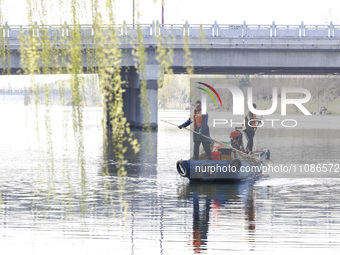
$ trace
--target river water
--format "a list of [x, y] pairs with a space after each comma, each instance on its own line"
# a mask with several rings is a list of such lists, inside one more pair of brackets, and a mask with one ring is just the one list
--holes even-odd
[[[27, 106], [2, 104], [0, 110], [2, 123], [0, 129], [0, 254], [120, 254], [214, 254], [239, 253], [280, 254], [307, 252], [311, 254], [318, 252], [337, 253], [340, 249], [340, 178], [275, 178], [269, 175], [254, 181], [247, 181], [236, 183], [191, 183], [178, 175], [175, 168], [176, 161], [190, 157], [190, 133], [159, 121], [159, 130], [148, 133], [136, 130], [135, 135], [141, 142], [141, 152], [136, 155], [128, 153], [127, 177], [118, 177], [113, 158], [108, 161], [110, 175], [103, 174], [105, 170], [101, 121], [101, 108], [85, 108], [84, 127], [84, 171], [79, 166], [79, 159], [72, 132], [71, 110], [53, 106], [49, 117], [52, 127], [53, 158], [46, 136], [44, 110], [42, 106], [38, 118], [34, 120], [34, 110]], [[339, 163], [340, 132], [337, 125], [324, 129], [318, 128], [314, 129], [307, 125], [295, 130], [273, 129], [259, 130], [255, 141], [258, 147], [269, 147], [272, 153], [272, 160], [275, 164], [294, 163]], [[159, 111], [159, 118], [180, 124], [189, 116], [187, 111]], [[316, 123], [339, 123], [339, 117], [319, 116]], [[37, 137], [36, 120], [38, 120], [39, 141]], [[226, 134], [232, 129], [225, 128]], [[223, 136], [223, 130], [218, 135]]]

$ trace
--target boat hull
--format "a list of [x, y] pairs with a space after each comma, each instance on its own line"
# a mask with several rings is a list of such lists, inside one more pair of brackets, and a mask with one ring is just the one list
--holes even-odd
[[262, 155], [255, 161], [251, 162], [244, 160], [239, 159], [223, 160], [179, 160], [176, 165], [178, 173], [183, 177], [187, 178], [191, 180], [204, 181], [225, 181], [227, 180], [234, 181], [257, 178], [263, 175], [262, 169], [263, 165], [270, 155], [268, 150], [267, 150], [260, 154]]

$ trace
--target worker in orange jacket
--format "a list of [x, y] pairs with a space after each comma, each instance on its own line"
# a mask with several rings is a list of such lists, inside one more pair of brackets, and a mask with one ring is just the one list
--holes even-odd
[[210, 147], [211, 141], [211, 140], [207, 138], [202, 136], [203, 135], [209, 137], [210, 137], [210, 133], [208, 123], [208, 114], [202, 114], [201, 109], [201, 102], [199, 99], [195, 104], [195, 108], [192, 120], [190, 117], [186, 122], [185, 122], [181, 125], [178, 126], [178, 128], [186, 127], [190, 125], [192, 123], [194, 123], [194, 131], [198, 132], [200, 134], [193, 133], [194, 149], [194, 160], [198, 160], [199, 158], [199, 147], [202, 142], [202, 144], [204, 149], [208, 160], [212, 160], [212, 156]]

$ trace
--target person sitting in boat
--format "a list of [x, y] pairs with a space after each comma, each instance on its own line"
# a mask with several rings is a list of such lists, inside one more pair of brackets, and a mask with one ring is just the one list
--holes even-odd
[[[249, 111], [245, 117], [245, 128], [243, 131], [245, 132], [247, 141], [246, 152], [248, 154], [252, 152], [253, 148], [253, 142], [255, 134], [257, 127], [257, 122], [260, 120], [256, 118], [256, 114], [255, 114], [250, 111]], [[256, 104], [253, 104], [253, 106], [256, 110]]]
[[[208, 114], [203, 115], [201, 112], [201, 101], [199, 100], [195, 103], [194, 107], [195, 106], [194, 114], [192, 119], [190, 118], [185, 122], [177, 127], [182, 130], [182, 127], [186, 127], [190, 125], [192, 123], [194, 123], [194, 131], [198, 132], [200, 134], [194, 133], [193, 132], [194, 150], [194, 160], [198, 160], [199, 158], [199, 147], [202, 142], [202, 144], [204, 149], [208, 160], [212, 160], [212, 156], [210, 147], [211, 141], [207, 138], [208, 136], [209, 138], [210, 134], [208, 123]], [[207, 136], [207, 137], [203, 137], [202, 135]]]

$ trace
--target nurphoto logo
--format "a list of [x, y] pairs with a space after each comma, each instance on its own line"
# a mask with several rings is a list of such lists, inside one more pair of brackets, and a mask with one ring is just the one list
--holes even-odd
[[[303, 105], [311, 101], [311, 93], [308, 89], [299, 87], [280, 87], [282, 88], [272, 87], [270, 95], [266, 95], [267, 101], [271, 106], [266, 109], [259, 109], [254, 107], [255, 103], [253, 96], [253, 88], [248, 86], [246, 96], [240, 87], [232, 84], [226, 84], [220, 83], [212, 85], [202, 82], [195, 82], [203, 87], [196, 86], [196, 88], [203, 92], [200, 95], [202, 114], [207, 114], [208, 100], [208, 94], [214, 103], [214, 106], [218, 106], [217, 100], [215, 98], [216, 96], [222, 108], [224, 99], [220, 94], [227, 90], [231, 95], [232, 107], [232, 113], [234, 117], [243, 116], [248, 112], [245, 108], [245, 101], [249, 111], [259, 116], [268, 116], [277, 112], [279, 106], [281, 116], [287, 116], [287, 110], [288, 106], [295, 106], [297, 110], [307, 116], [312, 115], [311, 112]], [[295, 127], [298, 125], [298, 121], [292, 118], [288, 119], [269, 118], [261, 119], [257, 121], [256, 127], [259, 128], [265, 125], [274, 128], [276, 123], [280, 123], [282, 127], [289, 128]], [[239, 125], [245, 126], [245, 120], [240, 121], [235, 119], [227, 119], [213, 118], [213, 127], [220, 125], [224, 125], [229, 124], [231, 128]], [[252, 126], [253, 120], [249, 118], [248, 125]], [[219, 94], [216, 89], [220, 90]], [[280, 108], [279, 105], [279, 98], [280, 100]]]
[[[287, 115], [287, 105], [291, 104], [296, 106], [305, 115], [312, 115], [302, 104], [309, 102], [311, 95], [310, 91], [304, 88], [281, 88], [281, 115]], [[244, 115], [245, 113], [244, 105], [245, 97], [243, 91], [238, 87], [234, 85], [229, 85], [217, 85], [214, 87], [222, 89], [227, 89], [231, 92], [233, 100], [233, 115]], [[278, 88], [272, 88], [272, 105], [270, 109], [264, 110], [260, 110], [253, 107], [253, 91], [252, 87], [249, 87], [247, 93], [248, 91], [247, 100], [247, 104], [250, 111], [258, 115], [268, 115], [272, 114], [276, 111], [278, 104]], [[202, 114], [207, 114], [207, 105], [206, 94], [202, 93], [201, 95], [202, 107]], [[207, 84], [198, 81], [199, 84], [204, 85], [211, 89], [213, 91], [220, 101], [222, 107], [222, 102], [220, 96], [213, 87]], [[287, 96], [288, 93], [298, 93], [305, 96], [302, 98], [298, 98], [288, 99]], [[213, 100], [216, 105], [216, 101], [211, 93], [205, 89], [198, 87], [200, 89], [206, 92]]]

